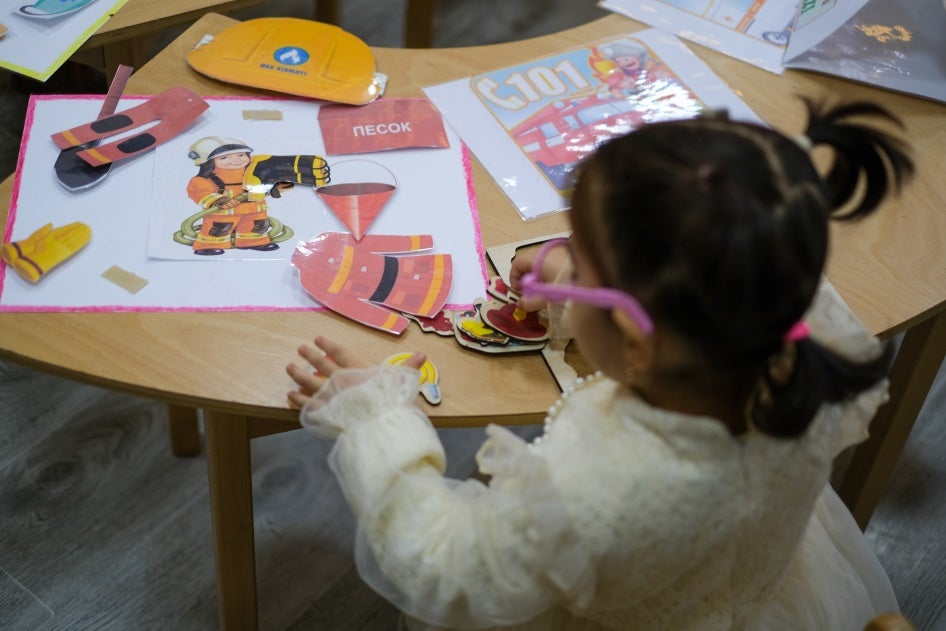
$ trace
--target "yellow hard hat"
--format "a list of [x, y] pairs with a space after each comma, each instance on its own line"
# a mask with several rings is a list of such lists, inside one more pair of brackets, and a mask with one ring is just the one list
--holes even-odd
[[376, 73], [373, 53], [364, 41], [336, 26], [297, 18], [274, 17], [252, 19], [234, 24], [215, 36], [206, 36], [187, 56], [188, 64], [196, 71], [219, 80], [301, 96], [358, 105], [373, 101], [382, 94], [386, 77]]
[[236, 153], [251, 153], [253, 149], [241, 141], [236, 139], [219, 136], [208, 136], [198, 140], [192, 144], [187, 155], [198, 166], [216, 157]]

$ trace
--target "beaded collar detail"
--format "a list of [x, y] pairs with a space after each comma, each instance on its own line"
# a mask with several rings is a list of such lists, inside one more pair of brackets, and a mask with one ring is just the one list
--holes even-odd
[[574, 384], [564, 389], [562, 396], [549, 409], [543, 421], [543, 432], [527, 445], [527, 449], [531, 449], [541, 444], [545, 436], [549, 435], [553, 424], [566, 402], [575, 392], [583, 389], [602, 379], [604, 374], [598, 371], [586, 377], [579, 377]]

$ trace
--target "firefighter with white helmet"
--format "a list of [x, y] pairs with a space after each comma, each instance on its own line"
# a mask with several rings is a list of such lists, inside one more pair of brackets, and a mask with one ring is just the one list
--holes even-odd
[[599, 47], [598, 51], [602, 59], [610, 61], [611, 65], [604, 79], [614, 96], [630, 96], [637, 93], [640, 88], [640, 84], [644, 81], [643, 77], [649, 57], [646, 47], [639, 43], [629, 40], [619, 40]]
[[267, 205], [265, 201], [248, 201], [244, 185], [244, 175], [251, 161], [252, 148], [240, 140], [219, 136], [207, 136], [194, 142], [187, 155], [198, 167], [198, 173], [188, 182], [187, 195], [203, 208], [211, 212], [203, 216], [201, 227], [193, 243], [194, 255], [221, 255], [226, 249], [235, 248], [268, 251], [278, 249], [278, 245], [271, 240]]

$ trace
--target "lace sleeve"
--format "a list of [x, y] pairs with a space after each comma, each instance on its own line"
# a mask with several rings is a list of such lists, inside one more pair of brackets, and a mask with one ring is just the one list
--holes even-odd
[[[881, 342], [868, 332], [827, 279], [823, 278], [812, 307], [806, 318], [811, 328], [812, 336], [826, 347], [843, 356], [857, 360], [867, 360], [881, 352]], [[888, 380], [884, 380], [841, 405], [841, 420], [835, 453], [839, 453], [845, 448], [867, 439], [869, 425], [877, 410], [888, 398]]]
[[379, 382], [387, 378], [382, 370], [360, 385], [340, 391], [328, 403], [310, 411], [313, 420], [344, 427], [328, 459], [357, 518], [356, 559], [360, 575], [368, 584], [409, 615], [435, 625], [469, 628], [516, 623], [532, 618], [559, 601], [586, 602], [592, 591], [590, 564], [576, 544], [569, 521], [543, 460], [531, 453], [517, 436], [499, 427], [489, 427], [490, 438], [480, 452], [481, 465], [495, 475], [489, 488], [474, 479], [461, 482], [444, 478], [444, 451], [429, 420], [410, 402], [381, 401]]

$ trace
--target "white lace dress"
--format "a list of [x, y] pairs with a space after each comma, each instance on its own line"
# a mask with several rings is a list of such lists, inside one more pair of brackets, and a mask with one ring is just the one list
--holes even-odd
[[[885, 399], [886, 383], [843, 406], [825, 406], [801, 438], [781, 441], [752, 430], [735, 437], [719, 421], [655, 409], [613, 381], [599, 377], [582, 381], [551, 408], [543, 436], [530, 445], [500, 426], [490, 426], [477, 458], [481, 471], [493, 475], [489, 488], [474, 480], [459, 481], [443, 478], [445, 453], [430, 422], [413, 403], [417, 394], [417, 373], [398, 367], [340, 372], [302, 412], [302, 424], [320, 436], [337, 439], [329, 460], [358, 521], [356, 560], [362, 578], [408, 615], [411, 629], [465, 628], [564, 629], [820, 629], [860, 631], [871, 616], [898, 609], [890, 582], [852, 518], [827, 483], [833, 457], [844, 447], [863, 439], [876, 407]], [[855, 355], [877, 350], [828, 286], [808, 319], [815, 335]]]

